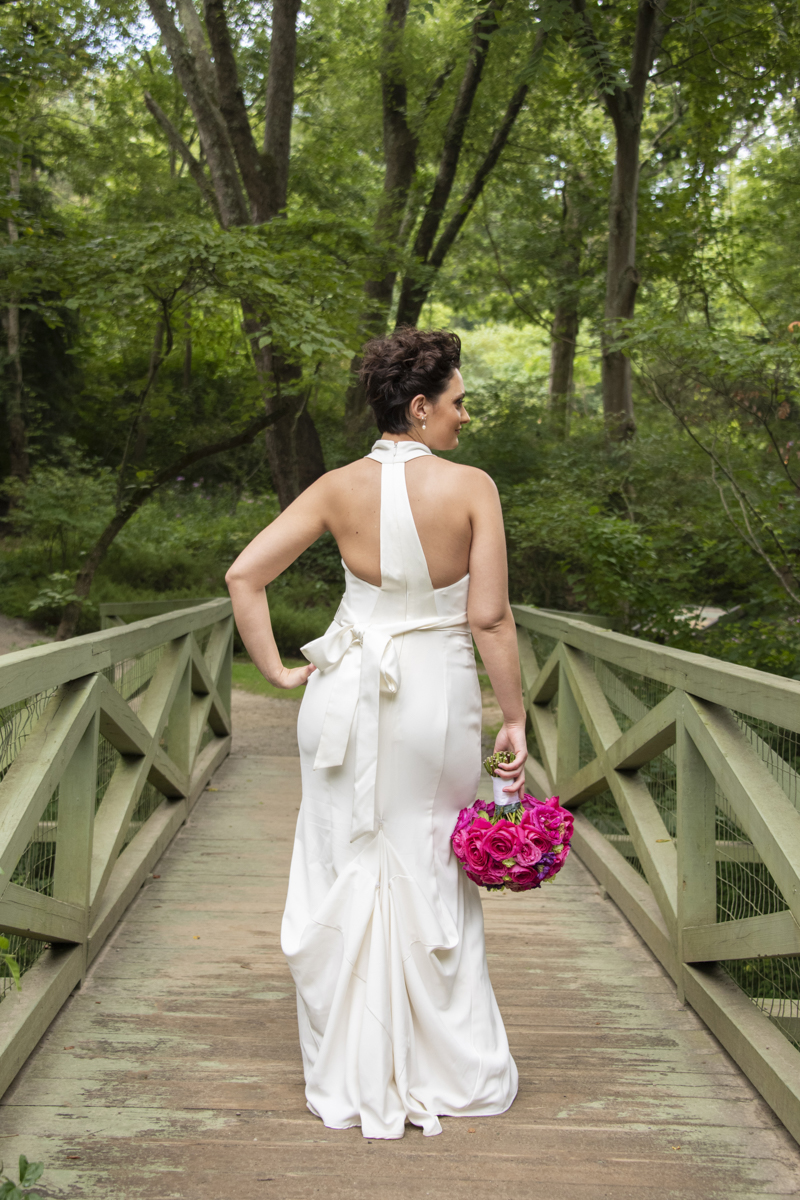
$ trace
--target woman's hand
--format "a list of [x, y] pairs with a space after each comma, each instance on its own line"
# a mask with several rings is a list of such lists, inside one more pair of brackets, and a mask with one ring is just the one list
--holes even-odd
[[524, 765], [528, 755], [524, 725], [505, 723], [501, 728], [496, 739], [494, 749], [495, 753], [501, 751], [508, 751], [515, 755], [513, 762], [499, 764], [495, 769], [495, 774], [507, 782], [503, 790], [510, 798], [522, 788], [525, 782]]
[[281, 666], [280, 670], [274, 677], [270, 676], [269, 681], [273, 686], [288, 690], [303, 686], [313, 672], [318, 668], [313, 664], [309, 663], [303, 666], [294, 668], [288, 668]]

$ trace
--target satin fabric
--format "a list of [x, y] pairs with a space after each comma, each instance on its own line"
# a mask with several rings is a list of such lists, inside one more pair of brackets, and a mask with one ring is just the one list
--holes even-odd
[[459, 810], [474, 801], [480, 772], [481, 702], [471, 638], [466, 620], [469, 576], [446, 588], [433, 589], [407, 496], [405, 462], [429, 451], [418, 443], [378, 441], [369, 456], [381, 463], [381, 587], [368, 584], [345, 569], [346, 595], [328, 632], [302, 650], [320, 669], [310, 677], [297, 722], [303, 787], [281, 943], [295, 982], [308, 1108], [332, 1128], [360, 1127], [365, 1138], [400, 1138], [407, 1120], [430, 1135], [441, 1132], [440, 1115], [474, 1117], [503, 1113], [517, 1094], [517, 1073], [488, 975], [480, 893], [457, 864], [449, 842]]

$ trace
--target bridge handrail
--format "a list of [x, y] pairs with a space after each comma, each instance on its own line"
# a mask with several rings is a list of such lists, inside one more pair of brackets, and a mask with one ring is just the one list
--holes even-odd
[[796, 1139], [800, 1138], [800, 972], [793, 966], [800, 954], [800, 747], [800, 681], [639, 640], [566, 615], [514, 604], [524, 695], [532, 730], [527, 782], [534, 794], [557, 794], [575, 813], [574, 849], [675, 981], [680, 998], [691, 1005], [744, 1071]]
[[25, 968], [21, 992], [14, 991], [7, 975], [0, 979], [0, 1087], [2, 1094], [101, 948], [230, 748], [233, 618], [229, 599], [217, 599], [164, 613], [161, 601], [144, 610], [158, 613], [131, 624], [0, 657], [0, 924]]

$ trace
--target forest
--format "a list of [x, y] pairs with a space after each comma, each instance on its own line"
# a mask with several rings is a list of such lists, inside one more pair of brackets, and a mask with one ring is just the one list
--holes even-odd
[[[8, 0], [0, 5], [0, 272], [2, 431], [0, 439], [0, 611], [63, 639], [98, 628], [101, 602], [224, 595], [224, 572], [245, 543], [322, 473], [366, 453], [376, 433], [357, 378], [364, 340], [402, 324], [453, 328], [461, 336], [470, 425], [453, 457], [484, 468], [499, 485], [507, 528], [511, 601], [611, 617], [618, 630], [800, 679], [800, 12], [784, 0], [307, 0]], [[288, 656], [327, 626], [343, 577], [335, 546], [323, 538], [269, 589], [278, 643]], [[697, 615], [710, 606], [725, 613], [707, 629]]]

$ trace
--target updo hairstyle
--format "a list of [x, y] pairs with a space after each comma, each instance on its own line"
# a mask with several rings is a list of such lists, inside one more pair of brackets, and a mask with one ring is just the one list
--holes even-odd
[[454, 370], [460, 367], [461, 341], [455, 333], [445, 330], [419, 330], [407, 325], [395, 330], [391, 335], [371, 340], [364, 347], [360, 374], [379, 432], [398, 434], [407, 432], [411, 425], [408, 414], [408, 405], [416, 395], [421, 394], [434, 403], [447, 387]]

